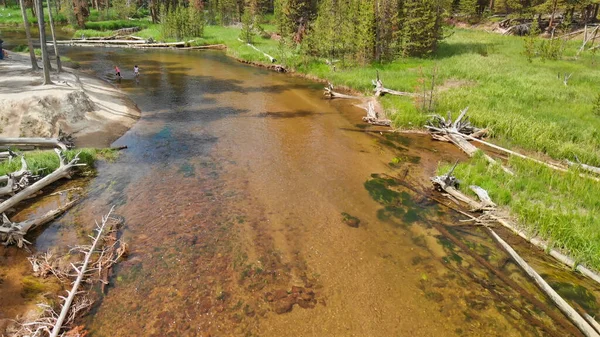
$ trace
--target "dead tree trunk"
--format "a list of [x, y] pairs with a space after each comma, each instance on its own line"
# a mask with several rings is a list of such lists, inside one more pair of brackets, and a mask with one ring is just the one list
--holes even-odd
[[362, 97], [349, 95], [344, 94], [337, 92], [333, 91], [334, 87], [333, 84], [329, 83], [328, 84], [324, 89], [324, 96], [325, 96], [331, 99], [335, 98], [354, 99], [362, 99]]
[[409, 97], [417, 96], [417, 94], [406, 92], [404, 92], [388, 89], [384, 87], [381, 80], [380, 79], [379, 74], [377, 71], [377, 76], [375, 80], [371, 80], [374, 87], [375, 95], [377, 97], [383, 96], [383, 95], [387, 94], [401, 96], [411, 96]]
[[23, 0], [19, 0], [21, 9], [21, 14], [22, 14], [25, 31], [28, 45], [29, 52], [33, 70], [39, 70], [39, 68], [34, 51], [31, 34], [29, 22], [24, 1]]
[[53, 42], [57, 66], [57, 71], [59, 74], [62, 70], [62, 67], [60, 57], [58, 50], [58, 47], [56, 43], [56, 37], [54, 24], [53, 20], [51, 4], [52, 0], [46, 0], [47, 2], [49, 16], [49, 20], [51, 31]]

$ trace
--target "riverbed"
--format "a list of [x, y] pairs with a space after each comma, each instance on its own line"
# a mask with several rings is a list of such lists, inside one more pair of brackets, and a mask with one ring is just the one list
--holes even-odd
[[[560, 315], [481, 229], [460, 223], [461, 217], [427, 197], [433, 194], [428, 182], [439, 162], [466, 158], [450, 145], [431, 141], [428, 136], [379, 133], [360, 122], [364, 112], [349, 101], [332, 101], [322, 98], [322, 84], [242, 65], [216, 51], [159, 51], [64, 47], [64, 53], [82, 65], [82, 69], [109, 82], [126, 92], [142, 111], [140, 120], [113, 145], [128, 147], [115, 163], [100, 163], [97, 175], [85, 182], [86, 198], [80, 205], [36, 235], [33, 249], [42, 251], [51, 247], [65, 247], [83, 241], [97, 219], [115, 205], [115, 212], [126, 220], [122, 236], [130, 244], [130, 255], [117, 266], [108, 291], [85, 321], [91, 336], [495, 336], [578, 335], [572, 325], [550, 318]], [[598, 288], [502, 231], [551, 284], [560, 285], [563, 295], [583, 306], [593, 316], [598, 313]], [[490, 269], [497, 270], [521, 286], [527, 296], [500, 280]], [[442, 228], [468, 247], [469, 254], [437, 229]], [[111, 70], [117, 64], [124, 78], [117, 82]], [[133, 65], [140, 66], [141, 77], [133, 77]], [[489, 266], [477, 261], [471, 253], [482, 257]]]

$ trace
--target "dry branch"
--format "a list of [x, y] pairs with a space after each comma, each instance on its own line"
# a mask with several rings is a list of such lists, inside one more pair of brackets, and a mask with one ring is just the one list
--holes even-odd
[[64, 322], [68, 314], [75, 297], [78, 293], [78, 289], [87, 271], [88, 265], [92, 256], [101, 237], [108, 220], [114, 208], [114, 206], [105, 217], [102, 218], [101, 224], [97, 225], [97, 233], [90, 248], [86, 254], [82, 265], [78, 268], [74, 266], [74, 268], [78, 274], [78, 275], [70, 291], [68, 291], [68, 296], [63, 303], [61, 311], [49, 337], [58, 337]]
[[30, 181], [35, 178], [32, 174], [28, 169], [27, 164], [23, 156], [21, 156], [21, 163], [22, 165], [20, 170], [11, 173], [0, 177], [0, 183], [6, 183], [5, 186], [0, 188], [0, 197], [7, 195], [12, 195], [23, 189], [29, 185]]
[[600, 174], [600, 167], [596, 167], [581, 163], [577, 158], [577, 163], [569, 161], [569, 160], [566, 161], [569, 166], [572, 167], [579, 167], [584, 170], [592, 173], [599, 174]]
[[367, 114], [368, 115], [362, 118], [363, 121], [373, 125], [384, 126], [390, 126], [392, 121], [386, 118], [381, 118], [378, 112], [376, 111], [374, 102], [372, 100], [368, 102], [367, 103], [366, 107], [362, 107], [366, 110]]
[[324, 89], [324, 96], [325, 96], [331, 99], [335, 98], [354, 99], [362, 99], [362, 97], [349, 95], [344, 94], [337, 92], [334, 91], [334, 87], [332, 83], [328, 82], [328, 84]]
[[385, 88], [379, 76], [378, 70], [377, 72], [377, 76], [375, 80], [371, 80], [374, 87], [375, 96], [378, 97], [383, 96], [386, 94], [394, 95], [399, 96], [409, 96], [411, 97], [418, 96], [418, 94], [407, 92], [403, 92]]
[[[468, 110], [468, 107], [463, 109], [457, 119], [453, 121], [450, 112], [447, 118], [445, 118], [439, 115], [433, 115], [426, 126], [433, 138], [437, 140], [451, 142], [457, 146], [470, 157], [474, 157], [479, 149], [468, 142], [465, 138], [471, 139], [473, 134], [482, 135], [481, 129], [472, 126], [467, 117], [465, 117]], [[484, 158], [490, 163], [494, 165], [499, 165], [507, 173], [514, 176], [514, 173], [485, 153]]]

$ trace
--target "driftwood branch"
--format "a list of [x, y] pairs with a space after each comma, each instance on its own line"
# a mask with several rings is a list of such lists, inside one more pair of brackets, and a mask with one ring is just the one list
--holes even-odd
[[27, 146], [42, 147], [59, 148], [64, 151], [66, 151], [68, 147], [66, 143], [65, 145], [60, 139], [56, 138], [0, 138], [0, 146], [7, 146], [11, 147], [13, 146], [18, 147], [23, 145]]
[[324, 89], [324, 96], [325, 96], [331, 99], [335, 98], [354, 99], [362, 99], [362, 97], [349, 95], [344, 94], [337, 92], [334, 91], [334, 87], [333, 84], [328, 82], [327, 86]]
[[0, 197], [7, 195], [12, 195], [23, 189], [28, 186], [30, 182], [34, 177], [28, 169], [27, 164], [23, 156], [21, 156], [21, 163], [22, 165], [20, 170], [8, 174], [0, 177], [0, 184], [3, 183], [7, 184], [3, 187], [0, 187]]
[[375, 102], [377, 102], [373, 100], [368, 101], [366, 106], [360, 106], [367, 112], [367, 116], [362, 118], [363, 121], [373, 125], [384, 126], [391, 126], [391, 120], [380, 116], [380, 114], [375, 107]]
[[86, 254], [83, 263], [80, 268], [73, 268], [77, 271], [78, 275], [70, 291], [68, 291], [68, 296], [62, 306], [61, 312], [60, 313], [49, 337], [57, 337], [59, 334], [75, 297], [78, 292], [78, 289], [86, 273], [90, 259], [95, 250], [110, 216], [114, 208], [114, 206], [105, 217], [102, 218], [101, 224], [97, 225], [97, 233], [89, 250]]
[[[271, 63], [275, 63], [276, 61], [276, 59], [268, 54], [262, 51], [250, 43], [246, 43], [246, 45], [250, 47], [256, 51], [262, 54], [267, 58], [268, 58]], [[245, 42], [242, 39], [238, 38], [238, 42], [239, 41], [243, 43]]]
[[566, 161], [569, 166], [572, 167], [579, 167], [584, 170], [595, 174], [600, 174], [600, 167], [591, 166], [586, 164], [581, 163], [577, 158], [577, 163], [569, 161], [569, 160]]
[[386, 94], [394, 95], [399, 96], [406, 96], [413, 97], [418, 95], [418, 94], [407, 92], [403, 92], [385, 88], [380, 78], [378, 71], [377, 72], [377, 76], [375, 80], [371, 80], [374, 87], [375, 96], [378, 97], [383, 96]]

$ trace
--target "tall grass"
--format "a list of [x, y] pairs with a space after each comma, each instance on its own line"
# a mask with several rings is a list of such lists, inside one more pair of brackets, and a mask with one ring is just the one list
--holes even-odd
[[[25, 152], [24, 155], [29, 170], [38, 175], [46, 175], [57, 169], [60, 163], [55, 152], [51, 151], [37, 151]], [[103, 149], [83, 148], [85, 149], [68, 150], [64, 154], [68, 162], [71, 160], [79, 153], [79, 163], [87, 164], [81, 169], [88, 172], [94, 168], [94, 162], [98, 159], [102, 159], [110, 161], [115, 159], [118, 155], [117, 150], [107, 149]], [[21, 170], [21, 164], [20, 160], [4, 161], [0, 162], [0, 176], [16, 171]]]
[[[513, 157], [507, 162], [516, 175], [510, 176], [495, 165], [489, 165], [480, 155], [469, 161], [458, 165], [453, 174], [462, 181], [460, 189], [467, 194], [474, 195], [469, 189], [468, 185], [477, 185], [487, 190], [494, 201], [500, 205], [509, 207], [512, 213], [527, 230], [549, 241], [555, 247], [567, 251], [578, 261], [600, 270], [600, 200], [597, 193], [600, 188], [600, 183], [589, 179], [580, 178], [577, 168], [565, 173], [560, 173], [549, 168], [524, 159]], [[450, 164], [439, 167], [439, 173], [445, 173], [450, 169]]]

